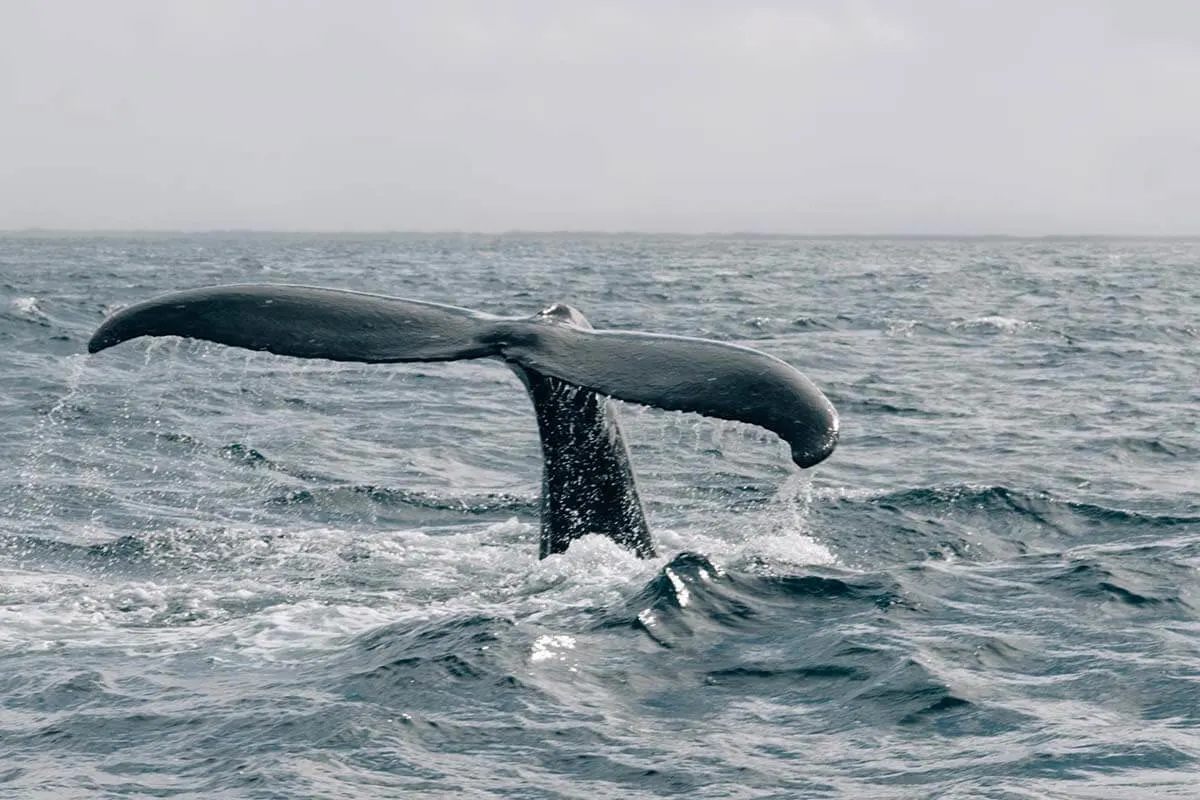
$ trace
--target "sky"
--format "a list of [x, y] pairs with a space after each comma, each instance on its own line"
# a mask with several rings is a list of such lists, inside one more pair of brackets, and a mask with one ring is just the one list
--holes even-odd
[[3, 0], [0, 4], [0, 228], [394, 231], [582, 230], [828, 234], [1200, 234], [1200, 4], [1192, 0], [687, 0], [410, 0]]

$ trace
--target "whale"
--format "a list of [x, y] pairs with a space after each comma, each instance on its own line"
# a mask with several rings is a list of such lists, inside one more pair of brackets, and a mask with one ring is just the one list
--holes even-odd
[[444, 304], [339, 289], [279, 284], [244, 284], [200, 288], [165, 294], [124, 308], [106, 318], [88, 341], [88, 352], [96, 353], [137, 337], [179, 336], [291, 357], [367, 363], [439, 362], [491, 358], [505, 363], [524, 385], [534, 407], [543, 457], [539, 558], [563, 552], [579, 537], [600, 533], [645, 559], [656, 555], [616, 408], [610, 399], [752, 424], [776, 434], [788, 445], [792, 461], [801, 469], [813, 467], [831, 455], [839, 439], [839, 417], [832, 403], [808, 377], [781, 359], [748, 347], [706, 339], [631, 331], [594, 329], [578, 308], [556, 302], [527, 317], [505, 317]]

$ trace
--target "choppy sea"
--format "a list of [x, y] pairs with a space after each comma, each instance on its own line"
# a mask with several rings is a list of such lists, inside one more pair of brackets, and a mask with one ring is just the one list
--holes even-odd
[[[865, 240], [646, 236], [162, 235], [0, 236], [0, 798], [389, 798], [410, 796], [548, 798], [1200, 798], [1200, 242], [1179, 240]], [[842, 443], [828, 462], [798, 473], [779, 439], [749, 426], [621, 404], [619, 410], [661, 558], [645, 562], [594, 536], [543, 562], [537, 559], [540, 458], [533, 412], [517, 378], [495, 362], [378, 366], [297, 360], [178, 339], [140, 340], [88, 357], [84, 343], [108, 312], [164, 291], [231, 282], [301, 283], [369, 291], [517, 315], [563, 300], [581, 308], [596, 327], [701, 336], [749, 345], [785, 359], [812, 377], [841, 411]]]

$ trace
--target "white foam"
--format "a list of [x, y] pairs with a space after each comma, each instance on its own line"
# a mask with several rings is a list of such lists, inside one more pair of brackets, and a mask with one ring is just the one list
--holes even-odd
[[[621, 604], [656, 575], [681, 549], [705, 553], [719, 568], [753, 555], [784, 564], [829, 564], [835, 559], [806, 529], [811, 485], [798, 475], [784, 483], [771, 503], [756, 513], [721, 519], [722, 529], [655, 532], [660, 557], [644, 561], [604, 536], [587, 536], [574, 542], [568, 552], [537, 560], [537, 525], [514, 518], [490, 524], [435, 529], [343, 530], [326, 526], [293, 531], [241, 523], [169, 530], [139, 536], [139, 560], [127, 568], [116, 553], [110, 565], [67, 561], [56, 573], [10, 570], [0, 577], [0, 651], [55, 647], [118, 647], [136, 654], [203, 651], [222, 663], [285, 663], [344, 647], [348, 637], [407, 620], [414, 624], [466, 615], [497, 616], [543, 629], [529, 656], [531, 663], [558, 663], [572, 646], [555, 616], [585, 608], [610, 608]], [[88, 541], [112, 541], [124, 533], [97, 522], [79, 531]], [[747, 529], [731, 535], [729, 520]]]
[[670, 529], [660, 530], [656, 538], [669, 551], [685, 550], [703, 553], [718, 566], [734, 564], [751, 557], [793, 567], [835, 564], [837, 560], [833, 552], [813, 535], [808, 519], [814, 493], [811, 482], [803, 473], [795, 472], [781, 484], [769, 503], [755, 514], [729, 517], [722, 521], [743, 525], [739, 535], [730, 535], [726, 530], [678, 532]]
[[14, 298], [11, 302], [11, 307], [16, 311], [24, 316], [41, 319], [47, 317], [39, 304], [38, 298], [31, 296], [27, 297]]
[[530, 654], [530, 661], [534, 663], [554, 660], [559, 661], [565, 661], [567, 657], [565, 651], [575, 650], [576, 644], [575, 636], [556, 634], [554, 635], [543, 635], [536, 638], [532, 646]]

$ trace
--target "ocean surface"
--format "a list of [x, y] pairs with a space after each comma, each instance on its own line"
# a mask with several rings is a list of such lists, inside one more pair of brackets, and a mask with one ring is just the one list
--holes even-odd
[[[871, 240], [642, 236], [337, 236], [214, 234], [206, 235], [0, 236], [0, 798], [390, 798], [408, 796], [547, 798], [1200, 798], [1200, 242], [1175, 240]], [[842, 442], [828, 462], [800, 473], [775, 435], [744, 425], [618, 403], [660, 558], [644, 562], [595, 536], [541, 562], [537, 558], [540, 457], [533, 411], [517, 378], [497, 362], [377, 366], [298, 360], [179, 339], [138, 340], [89, 357], [84, 344], [108, 312], [164, 291], [231, 282], [303, 283], [384, 293], [517, 316], [561, 300], [580, 307], [596, 327], [699, 336], [749, 345], [785, 359], [810, 376], [841, 411]]]

